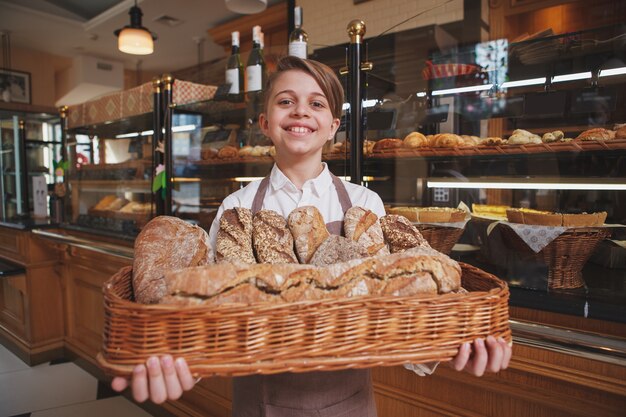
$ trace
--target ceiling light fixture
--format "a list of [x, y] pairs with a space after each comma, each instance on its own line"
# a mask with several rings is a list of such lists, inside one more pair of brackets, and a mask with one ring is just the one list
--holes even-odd
[[150, 32], [147, 28], [143, 27], [141, 21], [143, 13], [137, 5], [137, 1], [135, 0], [135, 6], [131, 7], [129, 12], [130, 18], [130, 24], [121, 29], [116, 30], [114, 33], [118, 38], [118, 49], [122, 52], [137, 55], [148, 55], [153, 53], [154, 49], [154, 42], [157, 38], [156, 34]]
[[230, 10], [236, 13], [243, 14], [252, 14], [261, 12], [266, 9], [267, 4], [267, 0], [225, 0], [226, 7]]

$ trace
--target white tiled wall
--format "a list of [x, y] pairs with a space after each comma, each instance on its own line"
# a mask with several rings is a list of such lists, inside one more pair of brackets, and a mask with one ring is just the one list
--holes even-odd
[[463, 0], [454, 0], [448, 3], [444, 0], [371, 0], [354, 6], [353, 0], [297, 0], [297, 5], [303, 7], [304, 21], [303, 27], [309, 35], [309, 43], [312, 49], [349, 42], [349, 38], [346, 30], [349, 22], [355, 19], [363, 20], [366, 25], [366, 39], [374, 37], [391, 27], [428, 9], [435, 8], [393, 29], [389, 33], [434, 24], [443, 24], [463, 20]]

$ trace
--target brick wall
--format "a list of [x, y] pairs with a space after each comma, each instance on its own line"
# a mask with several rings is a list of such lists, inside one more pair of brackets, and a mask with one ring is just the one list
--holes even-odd
[[[444, 0], [371, 0], [357, 5], [353, 4], [353, 0], [297, 0], [296, 4], [303, 7], [304, 21], [303, 27], [309, 35], [310, 48], [314, 50], [320, 47], [350, 42], [346, 29], [349, 22], [355, 19], [363, 20], [366, 25], [366, 39], [373, 38], [390, 27], [412, 16], [445, 2]], [[434, 24], [443, 24], [463, 20], [463, 0], [454, 0], [405, 23], [395, 28], [390, 33]]]

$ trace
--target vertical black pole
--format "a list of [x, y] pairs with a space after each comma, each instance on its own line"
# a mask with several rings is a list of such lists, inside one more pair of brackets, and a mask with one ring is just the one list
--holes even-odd
[[359, 20], [354, 20], [348, 24], [348, 33], [350, 37], [350, 44], [348, 50], [348, 100], [350, 105], [349, 116], [348, 136], [350, 147], [350, 182], [357, 184], [361, 184], [362, 180], [363, 166], [363, 139], [362, 116], [362, 83], [361, 60], [363, 49], [363, 37], [365, 33], [365, 23]]
[[165, 202], [165, 208], [164, 215], [172, 215], [172, 176], [173, 172], [172, 149], [172, 113], [170, 107], [172, 103], [172, 90], [174, 81], [172, 76], [168, 74], [163, 78], [163, 98], [164, 120], [163, 126], [164, 130], [164, 145], [165, 150], [164, 154], [165, 162], [165, 181], [166, 185]]
[[[158, 78], [154, 78], [152, 82], [153, 86], [153, 127], [152, 150], [153, 159], [152, 160], [152, 165], [151, 178], [154, 178], [156, 169], [159, 164], [164, 164], [164, 157], [162, 153], [157, 151], [158, 146], [163, 139], [162, 131], [163, 123], [162, 106], [161, 102], [162, 98], [162, 81]], [[152, 192], [152, 195], [156, 216], [164, 214], [164, 200], [161, 196], [161, 191], [159, 190], [156, 194]]]
[[16, 179], [18, 175], [22, 178], [22, 189], [23, 209], [23, 213], [26, 217], [30, 215], [30, 206], [29, 202], [30, 198], [29, 193], [29, 182], [27, 165], [26, 144], [25, 120], [19, 120], [19, 138], [20, 164], [20, 168], [21, 172], [19, 173], [16, 172]]

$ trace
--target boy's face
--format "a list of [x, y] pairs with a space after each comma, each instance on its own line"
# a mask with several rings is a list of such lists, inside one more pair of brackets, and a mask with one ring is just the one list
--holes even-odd
[[268, 100], [266, 112], [259, 117], [259, 123], [263, 133], [271, 139], [276, 148], [277, 156], [285, 157], [289, 156], [296, 157], [317, 156], [321, 158], [321, 151], [325, 143], [333, 137], [340, 124], [339, 119], [333, 118], [328, 102], [321, 89], [314, 78], [302, 71], [296, 70], [290, 70], [281, 74], [275, 81]]

